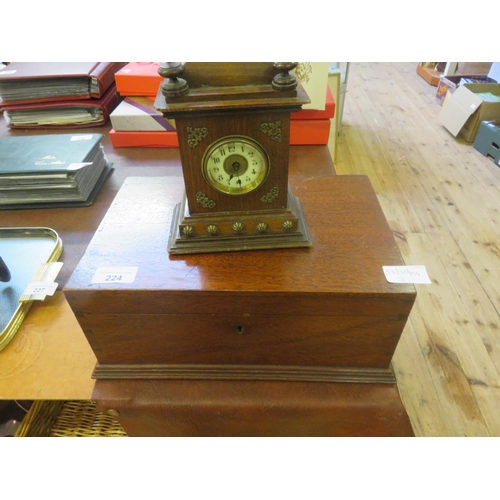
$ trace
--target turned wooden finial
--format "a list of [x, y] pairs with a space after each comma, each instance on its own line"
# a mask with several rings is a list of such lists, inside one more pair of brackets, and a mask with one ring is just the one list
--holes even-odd
[[299, 64], [296, 62], [275, 62], [273, 67], [279, 71], [279, 72], [274, 78], [272, 82], [272, 87], [276, 90], [294, 90], [297, 86], [297, 80], [294, 74], [288, 73], [293, 70]]
[[158, 73], [165, 79], [161, 85], [161, 89], [162, 93], [166, 98], [171, 97], [179, 97], [185, 95], [189, 92], [189, 87], [186, 81], [178, 77], [184, 73], [184, 64], [177, 62], [164, 62], [159, 66]]

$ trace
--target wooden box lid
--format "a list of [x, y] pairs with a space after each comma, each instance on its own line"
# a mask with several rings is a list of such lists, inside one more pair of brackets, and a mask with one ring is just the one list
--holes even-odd
[[[152, 178], [131, 177], [126, 180], [64, 290], [75, 312], [159, 314], [208, 314], [241, 312], [251, 314], [296, 315], [358, 315], [377, 316], [394, 315], [394, 301], [401, 303], [397, 314], [408, 314], [415, 299], [415, 287], [410, 284], [391, 284], [386, 281], [382, 265], [405, 265], [368, 178], [364, 176], [337, 176], [329, 178], [306, 179], [299, 177], [291, 179], [292, 191], [300, 198], [313, 239], [313, 245], [309, 248], [172, 256], [166, 251], [173, 208], [182, 198], [183, 178], [162, 177]], [[93, 284], [92, 280], [99, 267], [138, 267], [133, 283], [114, 282]], [[287, 297], [278, 310], [273, 298]]]

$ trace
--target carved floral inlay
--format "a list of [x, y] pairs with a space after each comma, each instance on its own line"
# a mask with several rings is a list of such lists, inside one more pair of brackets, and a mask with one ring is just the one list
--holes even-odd
[[208, 129], [204, 127], [198, 127], [194, 128], [190, 127], [187, 127], [188, 139], [188, 143], [189, 147], [193, 148], [197, 146], [202, 139], [208, 135]]
[[196, 202], [205, 208], [214, 208], [215, 206], [215, 202], [207, 197], [204, 193], [200, 192], [199, 191], [196, 195]]
[[261, 202], [266, 203], [270, 203], [275, 200], [278, 196], [279, 194], [279, 190], [277, 187], [273, 187], [270, 192], [260, 198]]
[[276, 142], [281, 142], [282, 138], [281, 133], [281, 120], [276, 122], [268, 123], [262, 123], [260, 126], [260, 131], [264, 133], [270, 137], [270, 138]]

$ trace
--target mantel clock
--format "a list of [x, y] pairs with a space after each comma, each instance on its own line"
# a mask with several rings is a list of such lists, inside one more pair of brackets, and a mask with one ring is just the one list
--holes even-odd
[[290, 113], [301, 109], [310, 100], [293, 73], [296, 63], [162, 63], [158, 73], [165, 78], [158, 91], [154, 106], [166, 117], [175, 119], [185, 186], [184, 198], [175, 208], [168, 248], [170, 254], [184, 254], [277, 248], [307, 247], [312, 243], [300, 202], [291, 192], [288, 182], [290, 123]]

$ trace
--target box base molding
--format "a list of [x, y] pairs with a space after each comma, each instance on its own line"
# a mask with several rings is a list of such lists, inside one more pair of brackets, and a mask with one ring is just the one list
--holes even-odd
[[93, 378], [100, 379], [153, 379], [176, 380], [216, 380], [279, 381], [328, 382], [361, 383], [396, 383], [396, 379], [391, 369], [376, 368], [338, 367], [271, 366], [259, 365], [163, 365], [154, 364], [98, 364], [93, 373]]

